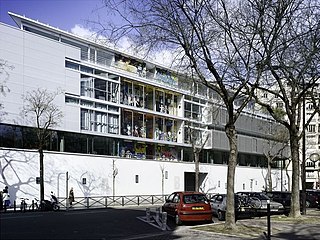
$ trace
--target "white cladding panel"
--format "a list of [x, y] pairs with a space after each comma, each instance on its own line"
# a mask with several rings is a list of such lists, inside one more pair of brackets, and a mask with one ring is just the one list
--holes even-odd
[[[1, 110], [7, 114], [2, 116], [2, 122], [11, 124], [15, 123], [25, 125], [33, 125], [32, 123], [28, 124], [21, 119], [20, 115], [23, 105], [22, 96], [28, 92], [40, 88], [44, 88], [50, 91], [55, 91], [59, 90], [63, 92], [67, 92], [80, 95], [80, 74], [65, 69], [65, 59], [66, 55], [70, 57], [80, 59], [80, 49], [66, 45], [28, 32], [24, 32], [19, 29], [11, 27], [6, 25], [0, 24], [0, 59], [6, 61], [8, 65], [12, 67], [7, 69], [8, 75], [5, 80], [3, 73], [1, 76], [1, 81], [6, 80], [6, 86], [10, 89], [1, 99], [4, 109]], [[56, 97], [55, 102], [63, 112], [64, 116], [68, 115], [69, 117], [62, 120], [61, 128], [67, 130], [62, 126], [73, 126], [68, 130], [80, 129], [79, 124], [80, 118], [79, 109], [73, 117], [68, 114], [65, 114], [65, 101], [64, 94], [61, 94]]]
[[65, 120], [62, 126], [62, 123], [59, 128], [66, 129], [69, 131], [73, 131], [80, 132], [80, 123], [79, 118], [80, 120], [80, 108], [76, 105], [68, 104], [65, 106], [64, 117]]

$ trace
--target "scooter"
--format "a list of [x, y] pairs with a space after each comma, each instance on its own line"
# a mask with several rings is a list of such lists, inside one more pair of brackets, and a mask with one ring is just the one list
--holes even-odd
[[55, 195], [54, 195], [52, 191], [51, 194], [51, 199], [49, 200], [42, 200], [44, 201], [40, 204], [42, 205], [41, 209], [44, 211], [57, 211], [61, 208], [60, 207], [58, 203], [58, 200]]

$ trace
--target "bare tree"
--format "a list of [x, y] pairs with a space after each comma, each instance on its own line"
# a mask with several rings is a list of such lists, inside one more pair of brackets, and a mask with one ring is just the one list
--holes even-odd
[[[256, 101], [264, 107], [271, 114], [274, 119], [285, 127], [289, 133], [291, 158], [292, 162], [292, 194], [291, 209], [290, 216], [295, 217], [300, 216], [299, 174], [301, 173], [302, 184], [305, 184], [304, 168], [303, 164], [300, 171], [299, 148], [299, 142], [303, 136], [304, 130], [311, 121], [314, 116], [319, 110], [319, 102], [315, 94], [319, 79], [320, 36], [319, 34], [320, 26], [319, 21], [320, 5], [319, 1], [309, 0], [261, 1], [255, 0], [247, 10], [253, 12], [254, 19], [257, 19], [259, 24], [254, 21], [248, 27], [255, 27], [258, 33], [256, 41], [260, 44], [256, 46], [257, 54], [263, 56], [257, 66], [261, 71], [261, 81], [259, 85], [259, 90], [270, 96], [268, 101], [264, 100], [259, 96], [256, 96]], [[306, 97], [313, 101], [314, 113], [305, 116], [303, 103]], [[278, 104], [281, 104], [284, 114], [279, 114], [279, 109], [270, 103], [270, 99], [276, 99]], [[304, 149], [302, 154], [304, 159], [305, 154]], [[302, 159], [302, 164], [306, 160]], [[306, 201], [302, 199], [303, 204]]]
[[[256, 63], [260, 57], [254, 55], [254, 42], [257, 32], [253, 29], [245, 29], [249, 17], [240, 12], [241, 4], [233, 5], [236, 3], [217, 0], [188, 1], [182, 0], [145, 0], [137, 1], [125, 0], [121, 1], [105, 0], [105, 6], [109, 9], [105, 13], [118, 14], [123, 20], [119, 21], [120, 25], [113, 24], [109, 25], [99, 22], [98, 25], [103, 28], [100, 32], [109, 36], [114, 40], [118, 40], [125, 36], [133, 41], [137, 47], [148, 53], [166, 48], [175, 52], [179, 51], [182, 56], [181, 60], [188, 72], [196, 75], [197, 82], [217, 92], [225, 106], [228, 114], [225, 130], [229, 141], [230, 151], [228, 164], [227, 187], [227, 199], [226, 228], [235, 228], [234, 197], [234, 180], [238, 151], [235, 123], [243, 110], [251, 99], [255, 87], [255, 83], [259, 78], [261, 74], [257, 72]], [[248, 86], [249, 80], [253, 87]]]
[[273, 139], [268, 139], [268, 147], [265, 149], [264, 154], [267, 159], [267, 166], [266, 183], [265, 187], [267, 191], [273, 191], [272, 177], [272, 173], [271, 169], [273, 164], [280, 159], [281, 162], [282, 160], [284, 155], [284, 151], [289, 147], [288, 144], [288, 135], [286, 131], [283, 131], [286, 129], [272, 128], [270, 133], [267, 133], [273, 135]]
[[[9, 72], [9, 71], [14, 69], [14, 67], [8, 63], [9, 62], [2, 59], [0, 59], [0, 95], [1, 95], [5, 96], [7, 92], [10, 92], [10, 88], [7, 85], [7, 80], [8, 80], [10, 75]], [[5, 112], [0, 112], [0, 123], [1, 121], [2, 116], [6, 114]], [[4, 108], [2, 102], [0, 102], [0, 110]]]
[[192, 147], [193, 156], [195, 165], [195, 191], [199, 191], [200, 187], [200, 183], [199, 178], [200, 172], [199, 168], [200, 162], [200, 154], [207, 142], [209, 138], [207, 131], [202, 131], [204, 130], [197, 129], [192, 126], [192, 123], [188, 122], [186, 127], [187, 129], [187, 134], [188, 142], [191, 143]]
[[40, 89], [40, 88], [27, 93], [23, 98], [24, 102], [23, 113], [27, 120], [31, 122], [35, 127], [37, 138], [37, 145], [39, 154], [40, 174], [40, 201], [42, 202], [44, 199], [44, 165], [43, 163], [44, 155], [43, 151], [47, 143], [47, 140], [50, 138], [52, 131], [50, 131], [53, 127], [58, 126], [63, 116], [62, 112], [54, 102], [54, 100], [61, 91], [50, 92], [45, 89]]

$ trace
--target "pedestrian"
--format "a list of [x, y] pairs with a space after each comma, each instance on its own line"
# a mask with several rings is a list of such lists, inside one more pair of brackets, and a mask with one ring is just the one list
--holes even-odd
[[69, 194], [69, 203], [71, 206], [73, 201], [74, 203], [74, 196], [73, 187], [71, 187]]
[[2, 211], [3, 207], [3, 193], [4, 192], [0, 191], [0, 211]]
[[3, 190], [3, 196], [2, 196], [3, 198], [4, 208], [6, 208], [10, 206], [11, 205], [9, 192], [8, 187], [9, 186], [5, 186], [5, 188]]

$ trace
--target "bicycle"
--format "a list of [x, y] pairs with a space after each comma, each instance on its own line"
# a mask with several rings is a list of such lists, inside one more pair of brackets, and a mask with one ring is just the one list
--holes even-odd
[[40, 205], [39, 204], [38, 205], [39, 201], [37, 198], [33, 198], [35, 199], [33, 200], [31, 205], [29, 206], [29, 210], [34, 211], [35, 210], [39, 210], [40, 209]]
[[27, 198], [19, 198], [21, 199], [20, 210], [24, 212], [26, 211], [27, 207], [27, 205], [26, 200], [30, 200]]

